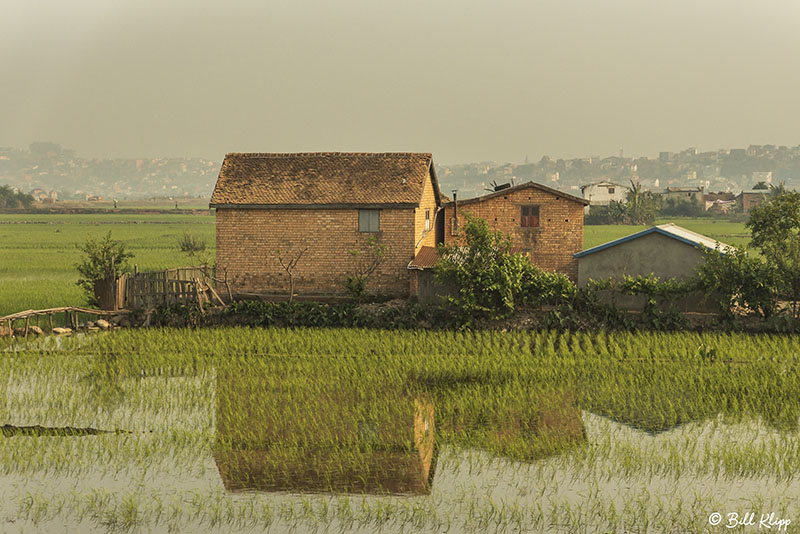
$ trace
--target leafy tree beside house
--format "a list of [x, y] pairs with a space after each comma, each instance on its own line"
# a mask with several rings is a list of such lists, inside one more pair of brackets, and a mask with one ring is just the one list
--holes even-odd
[[500, 319], [512, 313], [517, 305], [538, 306], [571, 297], [575, 291], [575, 285], [564, 275], [543, 270], [533, 265], [523, 254], [513, 253], [510, 237], [498, 231], [491, 231], [485, 220], [465, 214], [466, 223], [463, 228], [464, 242], [460, 244], [439, 247], [439, 259], [435, 268], [435, 275], [437, 279], [456, 289], [456, 294], [445, 297], [445, 305], [459, 324], [469, 326], [477, 319]]
[[608, 206], [596, 206], [592, 207], [589, 214], [585, 219], [585, 224], [628, 224], [649, 225], [653, 223], [659, 212], [659, 205], [657, 200], [650, 191], [644, 191], [640, 183], [632, 181], [624, 201], [610, 200]]

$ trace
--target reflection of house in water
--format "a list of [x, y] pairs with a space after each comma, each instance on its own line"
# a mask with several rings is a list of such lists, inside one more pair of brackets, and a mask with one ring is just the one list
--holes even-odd
[[434, 416], [432, 403], [422, 397], [395, 391], [370, 389], [341, 380], [312, 380], [302, 389], [292, 380], [261, 379], [258, 373], [220, 373], [218, 373], [215, 460], [226, 489], [301, 492], [330, 492], [420, 494], [429, 494], [434, 467]]

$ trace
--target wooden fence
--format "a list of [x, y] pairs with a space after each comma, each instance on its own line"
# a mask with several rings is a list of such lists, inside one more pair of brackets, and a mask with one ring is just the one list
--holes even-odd
[[206, 275], [206, 268], [202, 267], [185, 267], [153, 272], [139, 272], [121, 277], [119, 286], [123, 292], [122, 305], [125, 309], [151, 309], [161, 305], [197, 303], [202, 307], [206, 304], [216, 301], [224, 305], [224, 303], [211, 285], [213, 278]]

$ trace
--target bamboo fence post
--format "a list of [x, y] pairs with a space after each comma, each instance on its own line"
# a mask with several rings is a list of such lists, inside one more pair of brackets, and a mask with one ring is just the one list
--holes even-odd
[[28, 337], [28, 333], [29, 327], [30, 316], [26, 316], [25, 323], [25, 330], [24, 337], [26, 338]]
[[194, 280], [194, 290], [195, 296], [197, 300], [199, 308], [200, 308], [201, 314], [205, 314], [204, 308], [203, 307], [203, 303], [201, 299], [199, 288], [199, 281], [196, 277]]
[[166, 304], [170, 304], [170, 290], [168, 282], [168, 272], [166, 269], [163, 274], [164, 290], [165, 302]]
[[53, 329], [53, 314], [51, 313], [49, 314], [48, 314], [50, 329], [51, 333]]

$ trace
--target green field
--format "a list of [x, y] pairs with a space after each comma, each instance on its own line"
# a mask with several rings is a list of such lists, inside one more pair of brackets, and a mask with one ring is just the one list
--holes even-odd
[[[733, 246], [747, 246], [750, 239], [750, 233], [742, 222], [732, 222], [725, 220], [713, 218], [668, 218], [656, 220], [655, 225], [670, 223], [675, 224]], [[647, 226], [624, 225], [584, 225], [584, 248], [590, 248], [648, 228]]]
[[43, 345], [38, 341], [0, 359], [0, 515], [16, 531], [135, 532], [307, 532], [707, 532], [710, 513], [751, 512], [796, 521], [800, 517], [799, 344], [797, 337], [683, 333], [409, 332], [362, 330], [220, 328], [199, 330], [125, 330]]
[[112, 214], [90, 215], [15, 215], [1, 214], [0, 219], [0, 316], [23, 310], [83, 304], [85, 300], [79, 287], [75, 285], [78, 276], [75, 266], [80, 260], [81, 252], [76, 248], [90, 238], [99, 238], [111, 230], [113, 238], [124, 242], [134, 257], [132, 261], [142, 270], [155, 270], [188, 264], [187, 258], [179, 252], [177, 242], [185, 230], [206, 240], [209, 254], [213, 259], [215, 239], [214, 217], [209, 215], [132, 215]]
[[[78, 277], [74, 266], [80, 259], [80, 251], [75, 247], [84, 243], [88, 237], [98, 238], [110, 230], [115, 239], [123, 241], [134, 255], [133, 263], [138, 264], [140, 270], [154, 270], [185, 265], [189, 260], [178, 252], [177, 241], [185, 231], [203, 238], [208, 246], [208, 255], [213, 259], [215, 240], [214, 216], [204, 213], [196, 215], [170, 214], [148, 214], [16, 215], [0, 214], [0, 316], [27, 309], [83, 304], [83, 295], [75, 283]], [[658, 220], [657, 224], [672, 222], [732, 245], [745, 245], [749, 240], [749, 234], [743, 224], [704, 218]], [[584, 248], [589, 248], [644, 229], [640, 226], [584, 226]]]

